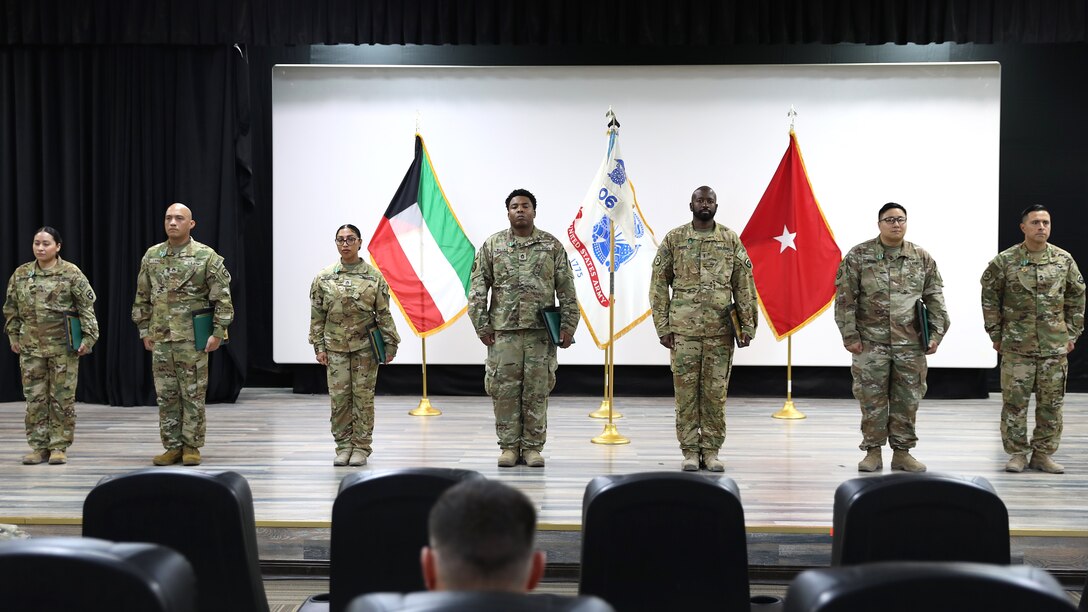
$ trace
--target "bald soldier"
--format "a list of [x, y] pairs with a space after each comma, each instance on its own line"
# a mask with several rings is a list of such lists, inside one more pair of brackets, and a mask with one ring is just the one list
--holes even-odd
[[[1033, 205], [1022, 211], [1020, 227], [1025, 241], [1003, 251], [991, 260], [981, 279], [981, 300], [986, 330], [1001, 357], [1000, 374], [1003, 401], [1000, 428], [1004, 449], [1010, 456], [1004, 470], [1021, 473], [1026, 467], [1049, 473], [1064, 473], [1064, 467], [1051, 458], [1059, 446], [1063, 425], [1062, 413], [1068, 368], [1067, 355], [1084, 329], [1085, 283], [1077, 264], [1068, 252], [1048, 243], [1051, 230], [1050, 213], [1041, 205]], [[1036, 396], [1035, 426], [1031, 441], [1027, 435], [1027, 410], [1032, 392]]]
[[[735, 341], [738, 347], [748, 346], [756, 331], [756, 296], [750, 261], [743, 245], [734, 231], [713, 221], [718, 208], [715, 191], [702, 185], [693, 192], [689, 206], [693, 221], [668, 232], [660, 246], [652, 268], [649, 296], [654, 324], [661, 344], [669, 349], [674, 386], [677, 437], [682, 454], [681, 470], [698, 471], [701, 465], [713, 472], [724, 472], [724, 463], [717, 457], [726, 435], [725, 407]], [[741, 329], [734, 329], [729, 312], [734, 306]]]
[[[181, 462], [185, 465], [200, 465], [205, 435], [205, 400], [208, 381], [208, 354], [219, 349], [234, 315], [229, 286], [230, 278], [222, 257], [211, 248], [192, 239], [190, 234], [196, 223], [188, 206], [175, 202], [166, 209], [164, 224], [167, 240], [148, 249], [141, 261], [132, 316], [146, 350], [152, 352], [152, 368], [159, 409], [161, 440], [166, 452], [152, 458], [155, 465], [169, 465]], [[194, 311], [209, 311], [212, 319], [211, 334], [202, 346], [195, 346]]]

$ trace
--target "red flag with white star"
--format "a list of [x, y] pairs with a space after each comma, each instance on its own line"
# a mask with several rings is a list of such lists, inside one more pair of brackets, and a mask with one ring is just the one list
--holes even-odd
[[841, 258], [841, 252], [813, 192], [803, 161], [795, 133], [791, 129], [789, 146], [757, 207], [740, 236], [753, 266], [753, 275], [762, 310], [777, 340], [790, 336], [812, 321], [832, 304], [835, 293], [835, 277]]

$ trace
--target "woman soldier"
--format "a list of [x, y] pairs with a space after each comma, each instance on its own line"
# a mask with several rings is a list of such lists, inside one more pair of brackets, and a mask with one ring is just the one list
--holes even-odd
[[[331, 404], [331, 427], [337, 451], [333, 465], [364, 466], [370, 454], [374, 421], [374, 393], [379, 363], [389, 363], [395, 355], [400, 340], [389, 310], [389, 287], [378, 271], [360, 258], [361, 236], [357, 227], [347, 223], [339, 228], [334, 239], [341, 261], [322, 270], [313, 281], [310, 292], [311, 310], [309, 341], [314, 347], [317, 361], [326, 367]], [[384, 342], [384, 360], [379, 362], [380, 346]]]
[[93, 307], [96, 296], [87, 279], [77, 266], [59, 258], [62, 241], [57, 229], [46, 226], [36, 230], [33, 242], [34, 261], [19, 266], [9, 280], [3, 311], [6, 320], [5, 329], [12, 351], [18, 354], [27, 409], [25, 422], [27, 439], [32, 451], [23, 457], [23, 464], [39, 464], [46, 460], [51, 464], [67, 463], [66, 450], [73, 442], [75, 423], [74, 399], [78, 377], [78, 358], [90, 352], [99, 334]]

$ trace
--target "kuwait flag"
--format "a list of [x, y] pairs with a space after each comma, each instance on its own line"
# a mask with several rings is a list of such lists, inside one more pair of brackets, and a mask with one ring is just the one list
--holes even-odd
[[753, 276], [762, 310], [777, 340], [790, 336], [813, 320], [829, 307], [835, 296], [835, 278], [841, 258], [841, 253], [815, 196], [806, 171], [795, 133], [791, 129], [789, 145], [761, 200], [740, 236], [753, 266]]
[[475, 252], [442, 190], [421, 136], [415, 136], [415, 155], [414, 160], [382, 218], [368, 247], [372, 262], [381, 272], [389, 285], [395, 301], [415, 334], [421, 338], [436, 333], [452, 323], [466, 311], [470, 274]]

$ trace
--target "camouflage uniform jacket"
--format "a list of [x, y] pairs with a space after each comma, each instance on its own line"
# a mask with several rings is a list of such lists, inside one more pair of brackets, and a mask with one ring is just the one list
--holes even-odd
[[853, 247], [839, 265], [836, 280], [835, 318], [845, 345], [864, 342], [901, 346], [910, 345], [919, 346], [919, 333], [916, 324], [915, 303], [920, 297], [928, 308], [930, 340], [940, 343], [949, 328], [950, 323], [943, 295], [943, 282], [934, 260], [925, 250], [907, 241], [903, 241], [897, 257], [886, 257], [884, 246], [878, 237]]
[[346, 266], [338, 262], [321, 270], [313, 281], [310, 289], [311, 317], [309, 341], [314, 347], [315, 354], [329, 351], [342, 352], [353, 352], [370, 347], [368, 328], [377, 324], [385, 344], [387, 357], [395, 357], [400, 339], [391, 315], [388, 284], [376, 269], [364, 261], [360, 261], [356, 266]]
[[734, 334], [726, 308], [735, 302], [742, 335], [754, 337], [758, 321], [756, 314], [756, 295], [752, 273], [752, 264], [737, 233], [718, 223], [709, 231], [698, 231], [689, 223], [669, 231], [661, 243], [653, 263], [649, 296], [656, 333], [661, 338], [669, 333], [697, 337], [714, 337]]
[[1049, 244], [1043, 252], [1031, 253], [1020, 244], [1003, 251], [990, 261], [981, 279], [982, 289], [981, 297], [985, 327], [992, 341], [1001, 343], [1001, 351], [1032, 356], [1047, 356], [1066, 354], [1068, 341], [1076, 341], [1084, 330], [1085, 282], [1076, 263], [1067, 251]]
[[234, 315], [230, 291], [230, 276], [224, 265], [224, 259], [209, 247], [191, 239], [173, 254], [167, 241], [149, 248], [142, 259], [137, 279], [137, 288], [132, 311], [132, 319], [138, 327], [140, 338], [170, 342], [195, 341], [191, 312], [214, 306], [213, 323], [213, 336], [223, 339]]
[[3, 312], [6, 321], [5, 330], [11, 342], [19, 344], [21, 352], [33, 357], [52, 357], [63, 354], [68, 348], [65, 314], [74, 311], [78, 312], [84, 345], [91, 349], [100, 335], [93, 307], [96, 297], [87, 279], [78, 267], [59, 258], [56, 265], [48, 270], [39, 269], [36, 261], [19, 266], [9, 280]]
[[483, 337], [497, 330], [545, 329], [539, 313], [540, 308], [554, 305], [558, 296], [561, 330], [573, 335], [580, 321], [573, 275], [564, 247], [554, 236], [535, 227], [529, 237], [518, 237], [509, 229], [496, 233], [487, 239], [477, 252], [471, 273], [469, 299], [469, 315], [478, 336]]

